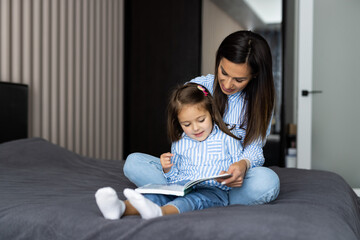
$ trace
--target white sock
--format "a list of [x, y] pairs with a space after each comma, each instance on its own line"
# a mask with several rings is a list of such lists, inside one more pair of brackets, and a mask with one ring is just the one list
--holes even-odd
[[123, 193], [127, 198], [131, 204], [140, 214], [143, 219], [149, 219], [162, 216], [162, 212], [161, 207], [151, 201], [143, 196], [143, 195], [131, 189], [126, 188]]
[[122, 216], [125, 210], [125, 203], [121, 200], [119, 200], [115, 190], [110, 187], [105, 187], [97, 190], [96, 195], [95, 193], [96, 202], [100, 210], [105, 218], [113, 220], [118, 219]]

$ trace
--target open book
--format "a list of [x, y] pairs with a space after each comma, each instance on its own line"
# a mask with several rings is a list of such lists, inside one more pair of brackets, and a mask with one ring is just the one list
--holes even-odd
[[193, 186], [200, 183], [205, 181], [214, 179], [221, 178], [225, 179], [230, 177], [233, 175], [225, 173], [227, 174], [222, 174], [214, 176], [199, 179], [195, 180], [187, 180], [175, 183], [165, 184], [148, 184], [141, 187], [135, 189], [136, 192], [147, 194], [161, 194], [170, 195], [183, 196], [191, 191]]

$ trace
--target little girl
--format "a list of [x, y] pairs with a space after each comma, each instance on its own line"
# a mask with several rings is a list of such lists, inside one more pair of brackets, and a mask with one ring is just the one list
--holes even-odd
[[[232, 134], [223, 121], [219, 111], [213, 103], [212, 97], [206, 88], [198, 84], [188, 83], [174, 90], [171, 96], [168, 108], [168, 121], [167, 125], [169, 138], [172, 142], [171, 153], [165, 153], [160, 156], [163, 173], [169, 184], [185, 180], [193, 180], [214, 175], [225, 172], [231, 164], [241, 159], [242, 146], [239, 138]], [[131, 189], [125, 189], [123, 193], [127, 199], [126, 201], [119, 200], [115, 191], [109, 187], [99, 189], [95, 194], [97, 205], [106, 219], [117, 219], [124, 215], [131, 215], [140, 214], [143, 220], [170, 214], [175, 214], [217, 206], [228, 206], [228, 187], [215, 180], [209, 180], [195, 186], [192, 191], [183, 197], [155, 194], [141, 194]]]

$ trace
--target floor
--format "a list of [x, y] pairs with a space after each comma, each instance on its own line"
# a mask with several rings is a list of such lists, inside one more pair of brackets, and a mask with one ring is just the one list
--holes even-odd
[[354, 190], [356, 194], [360, 197], [360, 188], [355, 188], [352, 190]]

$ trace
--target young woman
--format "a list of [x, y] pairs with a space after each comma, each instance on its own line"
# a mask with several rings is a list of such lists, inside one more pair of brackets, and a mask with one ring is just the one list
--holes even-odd
[[[168, 134], [173, 143], [170, 152], [161, 155], [160, 161], [165, 179], [169, 183], [182, 182], [216, 175], [226, 170], [241, 157], [242, 149], [240, 139], [231, 133], [224, 122], [207, 89], [200, 85], [193, 83], [188, 83], [175, 90], [171, 96], [168, 108]], [[95, 195], [98, 206], [106, 219], [117, 219], [123, 215], [129, 215], [140, 214], [142, 218], [147, 219], [169, 214], [175, 214], [217, 206], [228, 206], [228, 195], [229, 187], [213, 180], [209, 180], [194, 186], [191, 192], [182, 197], [156, 194], [140, 194], [131, 189], [125, 189], [124, 194], [128, 200], [124, 202], [119, 200], [115, 191], [108, 187], [99, 189]]]
[[[225, 180], [225, 184], [232, 188], [229, 194], [230, 204], [240, 204], [247, 205], [268, 203], [278, 196], [280, 185], [279, 179], [275, 172], [268, 168], [260, 167], [264, 164], [263, 148], [266, 138], [270, 132], [272, 115], [274, 110], [274, 87], [272, 71], [272, 59], [269, 47], [265, 39], [256, 33], [249, 31], [239, 31], [231, 34], [224, 39], [217, 51], [216, 58], [215, 75], [209, 75], [196, 78], [190, 81], [206, 86], [214, 97], [215, 102], [224, 120], [233, 130], [236, 135], [241, 138], [241, 142], [243, 147], [242, 158], [230, 166], [227, 172], [234, 176]], [[125, 175], [139, 187], [148, 183], [165, 183], [166, 180], [163, 175], [159, 158], [140, 153], [134, 153], [128, 156], [124, 168]]]

